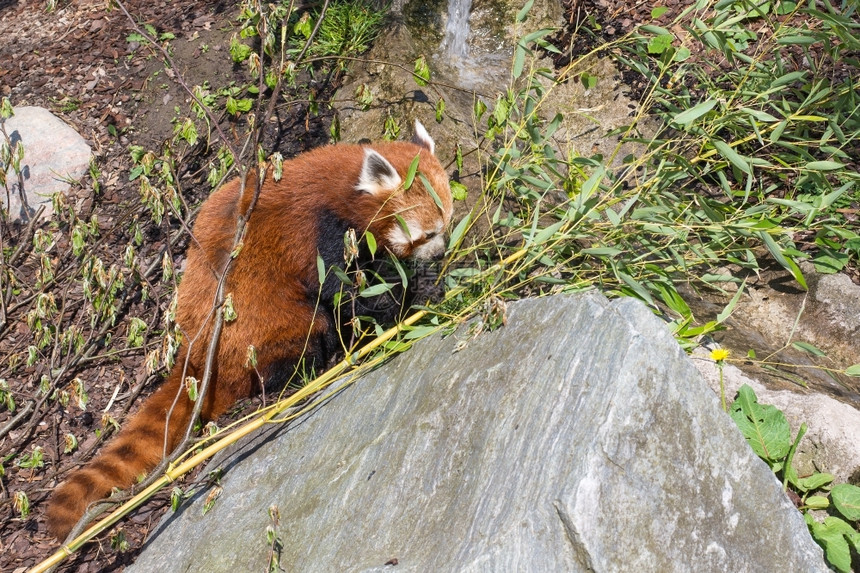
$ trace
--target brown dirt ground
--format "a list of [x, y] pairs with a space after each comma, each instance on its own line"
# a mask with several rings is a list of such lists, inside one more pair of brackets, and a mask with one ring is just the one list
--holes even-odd
[[[172, 133], [175, 106], [190, 99], [154, 50], [127, 40], [134, 28], [121, 10], [104, 0], [60, 1], [54, 11], [48, 12], [44, 0], [0, 0], [0, 96], [8, 96], [15, 107], [30, 105], [48, 108], [75, 128], [92, 146], [102, 192], [94, 195], [89, 177], [71, 190], [69, 199], [83, 219], [97, 214], [105, 261], [118, 260], [129, 241], [128, 221], [138, 216], [138, 183], [129, 181], [129, 145], [139, 145], [157, 151]], [[45, 531], [43, 516], [46, 497], [67, 471], [89, 458], [100, 443], [94, 432], [105, 424], [101, 414], [110, 403], [110, 414], [119, 420], [151, 391], [160, 377], [146, 375], [141, 365], [157, 337], [151, 337], [142, 349], [88, 362], [74, 373], [86, 381], [89, 400], [86, 410], [50, 405], [0, 439], [0, 459], [40, 445], [45, 452], [46, 468], [40, 471], [26, 470], [6, 461], [0, 487], [0, 571], [23, 571], [42, 561], [59, 547]], [[158, 32], [176, 35], [170, 43], [177, 70], [191, 87], [207, 80], [214, 88], [247, 81], [242, 70], [229, 64], [229, 39], [235, 30], [236, 3], [223, 0], [129, 0], [125, 6], [138, 22], [152, 24]], [[60, 571], [120, 571], [133, 560], [150, 527], [166, 509], [166, 494], [130, 517], [120, 528], [130, 549], [122, 551], [110, 547], [115, 532], [101, 535], [83, 551], [60, 567]], [[279, 150], [286, 157], [327, 142], [329, 114], [325, 110], [318, 118], [309, 114], [306, 103], [278, 106], [273, 123], [266, 130], [266, 148]], [[113, 334], [123, 336], [129, 316], [143, 316], [156, 331], [169, 301], [169, 290], [153, 281], [149, 300], [128, 296]], [[213, 154], [198, 148], [180, 175], [185, 200], [192, 205], [200, 202], [209, 191], [203, 167]], [[21, 398], [34, 393], [40, 365], [14, 371], [3, 364], [0, 371]], [[148, 263], [158, 262], [170, 230], [150, 224], [144, 228], [145, 240], [141, 255]], [[22, 351], [24, 324], [0, 327], [0, 356], [6, 357]], [[82, 439], [74, 455], [62, 455], [59, 436], [72, 432]], [[13, 509], [13, 493], [26, 492], [32, 510], [24, 519]], [[182, 266], [184, 246], [181, 242], [170, 251], [177, 269]], [[242, 128], [224, 121], [225, 132], [239, 140]], [[13, 415], [4, 407], [0, 413], [0, 429], [8, 423]], [[332, 92], [332, 84], [319, 87], [323, 98]]]

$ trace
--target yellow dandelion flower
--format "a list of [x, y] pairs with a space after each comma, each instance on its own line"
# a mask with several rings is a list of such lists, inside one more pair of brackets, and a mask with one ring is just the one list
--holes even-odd
[[729, 350], [718, 348], [711, 351], [710, 355], [711, 359], [717, 362], [721, 362], [725, 360], [730, 354]]

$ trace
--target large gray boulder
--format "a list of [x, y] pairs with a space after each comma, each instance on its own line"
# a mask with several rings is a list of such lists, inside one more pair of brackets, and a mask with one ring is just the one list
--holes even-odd
[[270, 556], [266, 533], [271, 505], [280, 509], [281, 568], [288, 571], [381, 571], [396, 559], [398, 571], [698, 571], [826, 571], [821, 552], [771, 472], [752, 452], [661, 321], [635, 300], [608, 301], [596, 292], [511, 303], [505, 327], [473, 337], [465, 327], [448, 337], [434, 336], [337, 394], [322, 407], [291, 424], [245, 442], [213, 463], [225, 470], [220, 498], [204, 516], [202, 506], [208, 491], [163, 520], [130, 571], [263, 571]]

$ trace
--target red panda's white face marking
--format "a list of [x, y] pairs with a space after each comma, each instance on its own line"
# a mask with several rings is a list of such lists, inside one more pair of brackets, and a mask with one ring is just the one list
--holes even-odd
[[[444, 232], [452, 216], [452, 200], [447, 173], [433, 154], [435, 143], [421, 123], [416, 121], [413, 145], [402, 144], [398, 147], [365, 148], [365, 154], [356, 189], [384, 200], [374, 230], [393, 254], [400, 258], [432, 259], [440, 256], [445, 252], [446, 244]], [[416, 157], [420, 157], [417, 173], [408, 189], [403, 188], [404, 176]]]
[[402, 225], [398, 224], [390, 228], [387, 234], [386, 239], [390, 249], [399, 257], [410, 256], [417, 259], [426, 260], [437, 258], [445, 252], [444, 221], [440, 213], [437, 223], [431, 228], [425, 228], [418, 222], [412, 219], [408, 215], [402, 217], [408, 229], [404, 229]]

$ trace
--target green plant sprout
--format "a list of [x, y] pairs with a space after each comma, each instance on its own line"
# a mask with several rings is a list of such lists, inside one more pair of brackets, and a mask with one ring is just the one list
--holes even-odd
[[[860, 520], [860, 487], [850, 484], [830, 485], [834, 479], [834, 475], [816, 472], [809, 476], [799, 477], [792, 464], [793, 457], [807, 428], [805, 423], [801, 425], [796, 437], [792, 441], [790, 428], [783, 412], [773, 406], [760, 404], [753, 390], [746, 383], [739, 390], [730, 413], [746, 440], [758, 456], [767, 463], [777, 476], [782, 476], [783, 487], [797, 493], [801, 500], [801, 509], [812, 536], [823, 548], [828, 562], [840, 572], [848, 573], [852, 572], [852, 548], [855, 556], [860, 554], [860, 532], [856, 528]], [[821, 522], [814, 517], [813, 510], [827, 510], [829, 514]], [[854, 565], [860, 565], [855, 558]]]

